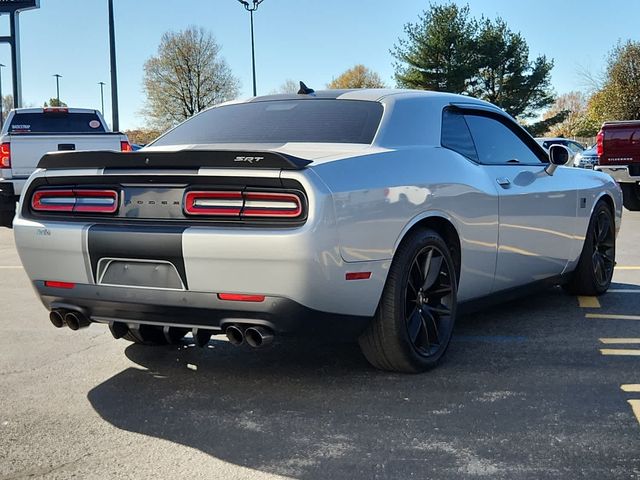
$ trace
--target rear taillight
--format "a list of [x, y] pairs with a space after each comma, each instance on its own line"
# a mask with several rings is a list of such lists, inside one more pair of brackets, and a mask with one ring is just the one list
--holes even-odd
[[63, 212], [86, 213], [113, 214], [118, 210], [118, 192], [114, 190], [88, 189], [43, 189], [35, 192], [32, 197], [31, 202], [31, 209], [38, 212]]
[[244, 201], [241, 192], [227, 191], [191, 191], [186, 193], [184, 201], [184, 211], [189, 215], [206, 215], [215, 216], [238, 217], [241, 213]]
[[242, 217], [268, 217], [291, 218], [296, 218], [300, 216], [302, 212], [302, 206], [298, 196], [290, 193], [274, 193], [252, 192], [245, 192], [244, 197], [245, 201], [242, 213]]
[[63, 114], [67, 114], [68, 112], [68, 108], [66, 107], [48, 107], [43, 109], [43, 113], [48, 114], [58, 114], [62, 113]]
[[131, 144], [127, 141], [122, 141], [120, 142], [121, 148], [121, 152], [130, 152], [133, 150]]
[[596, 154], [600, 157], [603, 155], [604, 151], [604, 145], [603, 147], [604, 139], [604, 131], [600, 130], [596, 138]]
[[9, 142], [5, 142], [0, 145], [0, 168], [11, 168], [11, 146]]
[[216, 216], [244, 218], [271, 218], [294, 219], [301, 217], [303, 212], [301, 197], [293, 193], [242, 191], [190, 191], [185, 194], [184, 203], [184, 210], [187, 215]]

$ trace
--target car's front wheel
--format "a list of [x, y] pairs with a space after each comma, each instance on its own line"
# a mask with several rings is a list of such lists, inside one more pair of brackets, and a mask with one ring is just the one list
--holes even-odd
[[578, 263], [568, 282], [564, 287], [569, 293], [577, 295], [600, 295], [607, 291], [611, 283], [615, 265], [615, 221], [610, 207], [601, 200], [596, 206], [590, 220], [581, 255]]
[[456, 270], [449, 247], [439, 233], [429, 229], [420, 229], [412, 232], [404, 239], [395, 255], [375, 317], [359, 340], [364, 355], [373, 366], [383, 370], [412, 373], [422, 372], [435, 366], [442, 358], [449, 344], [456, 316], [457, 294]]

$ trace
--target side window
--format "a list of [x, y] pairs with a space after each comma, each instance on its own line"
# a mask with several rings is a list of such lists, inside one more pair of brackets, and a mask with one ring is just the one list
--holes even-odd
[[462, 114], [450, 109], [445, 109], [443, 113], [442, 122], [441, 145], [462, 155], [476, 162], [480, 161], [468, 126]]
[[574, 142], [567, 142], [567, 147], [574, 153], [579, 153], [583, 151], [584, 149], [578, 144]]
[[466, 114], [465, 118], [470, 130], [477, 150], [480, 163], [487, 164], [541, 164], [542, 162], [533, 150], [515, 133], [505, 125], [497, 120], [488, 116], [480, 115]]

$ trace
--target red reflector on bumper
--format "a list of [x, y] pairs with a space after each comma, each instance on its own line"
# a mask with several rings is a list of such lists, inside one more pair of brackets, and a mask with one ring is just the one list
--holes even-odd
[[346, 280], [366, 280], [370, 279], [371, 276], [371, 272], [349, 272], [347, 273], [346, 274]]
[[67, 289], [71, 289], [75, 287], [75, 283], [64, 282], [56, 281], [45, 281], [44, 283], [46, 287], [55, 288]]
[[256, 302], [262, 302], [266, 299], [264, 295], [254, 295], [236, 294], [224, 293], [220, 293], [217, 295], [220, 300], [233, 301]]

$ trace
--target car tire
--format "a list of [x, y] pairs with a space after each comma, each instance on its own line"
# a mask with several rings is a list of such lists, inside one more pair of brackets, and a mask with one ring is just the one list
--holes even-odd
[[605, 293], [610, 286], [615, 265], [615, 223], [613, 214], [609, 206], [601, 200], [596, 206], [590, 220], [583, 248], [576, 269], [572, 273], [568, 282], [563, 286], [568, 293], [578, 295], [596, 296]]
[[437, 365], [445, 353], [449, 344], [456, 316], [457, 296], [457, 275], [450, 249], [440, 234], [430, 229], [419, 229], [412, 232], [403, 240], [394, 257], [375, 317], [358, 340], [364, 355], [373, 366], [382, 370], [409, 373], [423, 372]]
[[623, 194], [623, 204], [626, 209], [630, 211], [640, 211], [640, 185], [633, 183], [622, 183], [620, 184]]
[[155, 346], [172, 344], [176, 344], [180, 342], [184, 336], [188, 333], [189, 329], [179, 329], [175, 328], [170, 330], [172, 334], [168, 335], [165, 335], [162, 327], [147, 325], [140, 325], [139, 328], [130, 328], [129, 330], [122, 338], [133, 343], [150, 346]]

